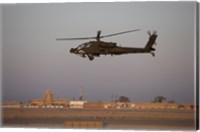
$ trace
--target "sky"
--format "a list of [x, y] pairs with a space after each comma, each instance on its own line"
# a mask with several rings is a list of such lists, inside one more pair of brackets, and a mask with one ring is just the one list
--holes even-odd
[[[32, 99], [42, 99], [45, 89], [50, 88], [54, 94], [54, 98], [78, 99], [80, 86], [83, 90], [83, 99], [90, 101], [111, 101], [112, 97], [116, 98], [122, 95], [129, 97], [131, 101], [136, 102], [144, 101], [148, 102], [153, 101], [155, 96], [164, 96], [169, 100], [173, 100], [177, 102], [194, 102], [195, 70], [195, 43], [194, 39], [195, 35], [195, 2], [126, 2], [124, 3], [73, 3], [51, 4], [18, 4], [2, 5], [2, 67], [2, 85], [3, 101], [11, 101], [13, 100], [27, 102]], [[150, 54], [132, 54], [117, 56], [102, 56], [92, 61], [70, 53], [69, 50], [76, 47], [80, 44], [87, 42], [87, 40], [67, 41], [56, 41], [56, 38], [65, 37], [85, 37], [96, 36], [97, 31], [101, 30], [103, 35], [129, 30], [140, 29], [140, 31], [102, 39], [104, 41], [115, 42], [119, 45], [127, 47], [144, 47], [148, 40], [148, 36], [147, 31], [152, 31], [156, 30], [158, 35], [155, 54], [155, 58]]]

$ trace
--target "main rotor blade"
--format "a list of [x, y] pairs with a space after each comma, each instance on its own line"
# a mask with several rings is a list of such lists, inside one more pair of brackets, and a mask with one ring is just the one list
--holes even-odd
[[131, 30], [117, 33], [107, 35], [101, 36], [99, 37], [102, 38], [109, 37], [122, 34], [133, 32], [138, 31], [140, 31], [140, 29], [133, 29], [135, 30]]
[[98, 39], [102, 38], [109, 37], [122, 34], [133, 32], [141, 30], [139, 29], [134, 29], [136, 30], [131, 30], [117, 33], [107, 35], [101, 36], [100, 37], [101, 31], [99, 31], [97, 32], [97, 36], [95, 37], [90, 37], [76, 38], [58, 38], [55, 40], [59, 41], [72, 40], [80, 40], [93, 39]]
[[84, 37], [82, 38], [59, 38], [55, 39], [58, 41], [69, 40], [81, 40], [92, 39], [96, 39], [96, 37]]

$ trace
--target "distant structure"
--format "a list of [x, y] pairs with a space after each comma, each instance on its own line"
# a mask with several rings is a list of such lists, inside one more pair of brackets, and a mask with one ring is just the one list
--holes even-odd
[[53, 98], [53, 94], [50, 89], [47, 89], [44, 94], [43, 100], [45, 105], [46, 104], [49, 105], [47, 104], [52, 104], [53, 101], [54, 103]]
[[50, 89], [46, 89], [45, 93], [44, 94], [43, 99], [34, 99], [29, 101], [29, 104], [38, 106], [42, 106], [55, 105], [64, 105], [69, 104], [69, 101], [66, 99], [54, 99], [52, 91]]
[[80, 85], [80, 95], [79, 100], [82, 101], [83, 100], [83, 96], [82, 87]]
[[83, 99], [83, 93], [82, 86], [80, 86], [79, 93], [79, 100], [72, 99], [74, 100], [69, 101], [69, 107], [72, 108], [84, 108], [84, 106], [87, 102], [87, 101]]

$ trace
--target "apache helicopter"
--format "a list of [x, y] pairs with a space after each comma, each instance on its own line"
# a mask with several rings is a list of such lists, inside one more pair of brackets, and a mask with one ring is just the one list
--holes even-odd
[[149, 39], [145, 47], [143, 48], [124, 47], [117, 46], [117, 43], [111, 42], [106, 42], [99, 40], [102, 38], [109, 37], [122, 34], [138, 31], [140, 30], [138, 29], [134, 29], [136, 30], [131, 30], [117, 33], [101, 36], [101, 31], [98, 31], [96, 37], [92, 37], [74, 38], [58, 38], [55, 40], [81, 40], [92, 39], [96, 39], [96, 41], [91, 41], [84, 43], [80, 45], [76, 48], [72, 48], [70, 49], [70, 53], [73, 53], [79, 55], [84, 58], [88, 57], [90, 61], [94, 60], [94, 57], [98, 57], [101, 55], [106, 55], [110, 54], [111, 56], [116, 55], [128, 54], [133, 53], [151, 53], [153, 57], [154, 56], [155, 56], [154, 52], [152, 52], [156, 50], [153, 47], [154, 43], [155, 45], [156, 43], [157, 34], [155, 30], [152, 35], [150, 31], [146, 32], [149, 34]]

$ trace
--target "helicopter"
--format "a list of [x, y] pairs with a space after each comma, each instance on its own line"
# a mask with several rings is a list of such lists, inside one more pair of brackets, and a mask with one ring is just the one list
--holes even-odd
[[149, 31], [147, 32], [149, 36], [149, 39], [145, 47], [144, 48], [140, 48], [126, 47], [117, 46], [117, 43], [113, 42], [109, 42], [101, 41], [100, 39], [117, 35], [133, 32], [140, 31], [140, 29], [133, 29], [135, 30], [130, 30], [107, 35], [101, 36], [101, 31], [98, 31], [96, 36], [94, 37], [73, 38], [59, 38], [55, 39], [58, 41], [69, 40], [83, 40], [92, 39], [96, 39], [96, 41], [90, 41], [82, 44], [75, 48], [71, 48], [69, 53], [73, 53], [79, 55], [84, 58], [88, 57], [90, 61], [94, 60], [95, 57], [100, 57], [100, 55], [106, 55], [110, 54], [111, 56], [116, 55], [128, 54], [135, 53], [150, 53], [154, 58], [155, 54], [153, 51], [155, 51], [155, 48], [153, 48], [153, 45], [156, 44], [157, 33], [155, 30], [151, 35], [151, 32]]

